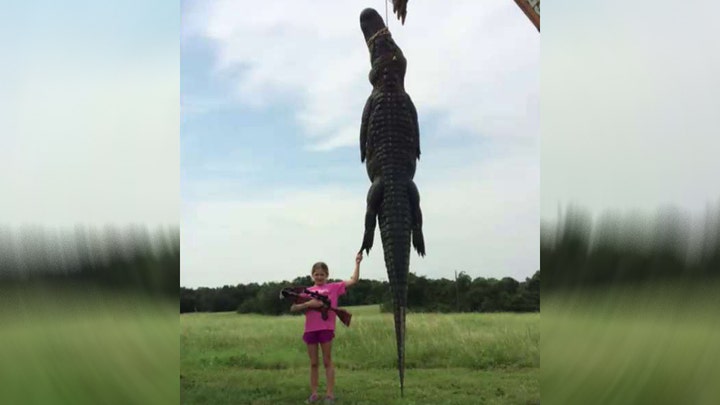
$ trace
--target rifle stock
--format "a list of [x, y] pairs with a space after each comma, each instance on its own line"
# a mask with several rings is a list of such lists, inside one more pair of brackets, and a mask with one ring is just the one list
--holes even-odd
[[352, 317], [351, 313], [350, 313], [345, 310], [337, 308], [333, 308], [335, 309], [332, 309], [337, 315], [340, 320], [346, 327], [350, 326], [351, 319]]

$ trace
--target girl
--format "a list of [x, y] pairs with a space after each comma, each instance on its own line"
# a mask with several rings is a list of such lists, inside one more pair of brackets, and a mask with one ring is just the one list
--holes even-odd
[[[325, 404], [334, 404], [334, 369], [331, 357], [332, 342], [334, 335], [336, 315], [333, 311], [328, 311], [328, 320], [323, 320], [320, 311], [311, 310], [305, 312], [305, 326], [303, 339], [307, 346], [310, 362], [310, 378], [311, 394], [306, 403], [314, 403], [320, 401], [317, 393], [319, 376], [318, 359], [318, 343], [322, 350], [324, 367], [326, 372], [327, 388], [325, 400]], [[311, 274], [315, 284], [307, 289], [328, 296], [334, 308], [338, 306], [338, 297], [346, 293], [346, 289], [357, 283], [359, 276], [359, 267], [363, 257], [361, 252], [356, 255], [356, 263], [352, 277], [348, 280], [332, 283], [326, 283], [329, 273], [327, 265], [322, 262], [315, 263], [312, 268]], [[302, 311], [311, 308], [318, 308], [323, 306], [321, 301], [314, 299], [301, 304], [295, 304], [291, 305], [291, 311]]]

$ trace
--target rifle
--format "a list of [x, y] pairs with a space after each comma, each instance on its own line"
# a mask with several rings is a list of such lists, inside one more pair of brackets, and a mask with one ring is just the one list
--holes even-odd
[[309, 301], [313, 299], [317, 299], [323, 303], [323, 307], [319, 308], [309, 308], [321, 312], [323, 321], [328, 319], [328, 311], [332, 311], [336, 313], [341, 322], [347, 327], [349, 327], [352, 316], [348, 311], [338, 308], [332, 307], [329, 297], [316, 292], [310, 291], [305, 287], [288, 287], [281, 290], [280, 295], [280, 299], [292, 299], [293, 303], [297, 304]]

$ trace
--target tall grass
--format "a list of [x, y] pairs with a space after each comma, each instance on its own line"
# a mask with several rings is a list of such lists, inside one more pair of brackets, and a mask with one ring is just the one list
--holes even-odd
[[[720, 283], [657, 283], [640, 287], [626, 286], [611, 287], [592, 293], [578, 291], [547, 294], [543, 296], [542, 347], [542, 383], [543, 399], [549, 403], [616, 404], [717, 404], [720, 397], [720, 364], [716, 361], [720, 356], [720, 294]], [[693, 298], [688, 300], [688, 289], [693, 291]]]
[[92, 404], [175, 403], [179, 401], [177, 370], [179, 343], [177, 339], [177, 303], [169, 299], [161, 300], [136, 293], [115, 291], [96, 287], [33, 283], [4, 289], [0, 295], [0, 395], [1, 404]]
[[[505, 378], [505, 382], [496, 384], [494, 388], [486, 387], [492, 395], [488, 403], [524, 403], [539, 399], [536, 371], [539, 366], [539, 314], [409, 314], [407, 320], [406, 364], [411, 398], [417, 399], [430, 394], [429, 401], [416, 403], [475, 403], [471, 402], [453, 402], [450, 392], [457, 390], [471, 397], [481, 375], [494, 380]], [[234, 313], [195, 313], [181, 315], [181, 373], [183, 377], [183, 393], [186, 403], [199, 403], [200, 395], [206, 395], [216, 403], [281, 403], [281, 398], [296, 397], [295, 401], [305, 395], [308, 363], [307, 350], [302, 340], [303, 318], [294, 316], [277, 317]], [[333, 360], [338, 371], [338, 378], [348, 382], [338, 388], [346, 398], [342, 403], [373, 403], [363, 401], [375, 398], [393, 403], [397, 394], [396, 348], [392, 314], [381, 313], [378, 306], [348, 307], [353, 314], [351, 327], [338, 326], [333, 347]], [[256, 375], [274, 375], [292, 378], [292, 389], [280, 381], [263, 383], [260, 391], [252, 394], [244, 381]], [[351, 393], [350, 380], [365, 387], [378, 385], [377, 393]], [[233, 372], [237, 379], [226, 382], [227, 386], [219, 387], [212, 382], [217, 376]], [[242, 389], [246, 397], [232, 400], [222, 395], [223, 390]], [[465, 374], [465, 379], [457, 377], [457, 388], [441, 384], [457, 374]], [[506, 396], [496, 396], [498, 387], [510, 392], [514, 402]], [[517, 387], [505, 387], [512, 380]], [[251, 402], [250, 397], [261, 402]]]
[[545, 280], [542, 289], [542, 379], [543, 399], [551, 403], [590, 404], [720, 404], [720, 390], [715, 382], [720, 380], [720, 367], [715, 359], [720, 358], [720, 328], [718, 322], [720, 310], [720, 207], [710, 207], [703, 216], [694, 216], [673, 208], [660, 209], [655, 215], [636, 212], [607, 212], [594, 219], [590, 213], [572, 206], [552, 228], [545, 224], [541, 234], [541, 264]]
[[179, 277], [179, 229], [160, 229], [153, 232], [142, 226], [122, 228], [106, 227], [101, 229], [84, 227], [58, 229], [44, 226], [29, 226], [20, 228], [0, 228], [0, 404], [92, 404], [175, 403], [179, 400], [177, 369], [179, 346], [177, 338], [177, 296]]
[[[409, 314], [407, 321], [407, 368], [433, 368], [460, 367], [472, 369], [489, 369], [499, 367], [539, 367], [539, 314], [485, 314], [481, 316], [474, 314]], [[269, 369], [303, 367], [307, 365], [306, 349], [301, 339], [304, 318], [291, 316], [273, 317], [257, 315], [239, 315], [231, 313], [209, 314], [198, 313], [181, 317], [181, 342], [184, 348], [183, 361], [207, 364], [217, 362], [250, 368], [265, 368]], [[336, 361], [338, 367], [356, 369], [396, 368], [395, 333], [391, 314], [380, 314], [377, 306], [351, 307], [354, 318], [351, 328], [338, 325], [335, 347], [341, 355]]]

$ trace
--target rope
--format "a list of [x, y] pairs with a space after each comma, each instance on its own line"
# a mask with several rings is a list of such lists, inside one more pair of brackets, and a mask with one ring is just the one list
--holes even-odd
[[368, 46], [379, 36], [385, 34], [389, 34], [389, 31], [387, 27], [384, 27], [370, 37], [367, 42]]

